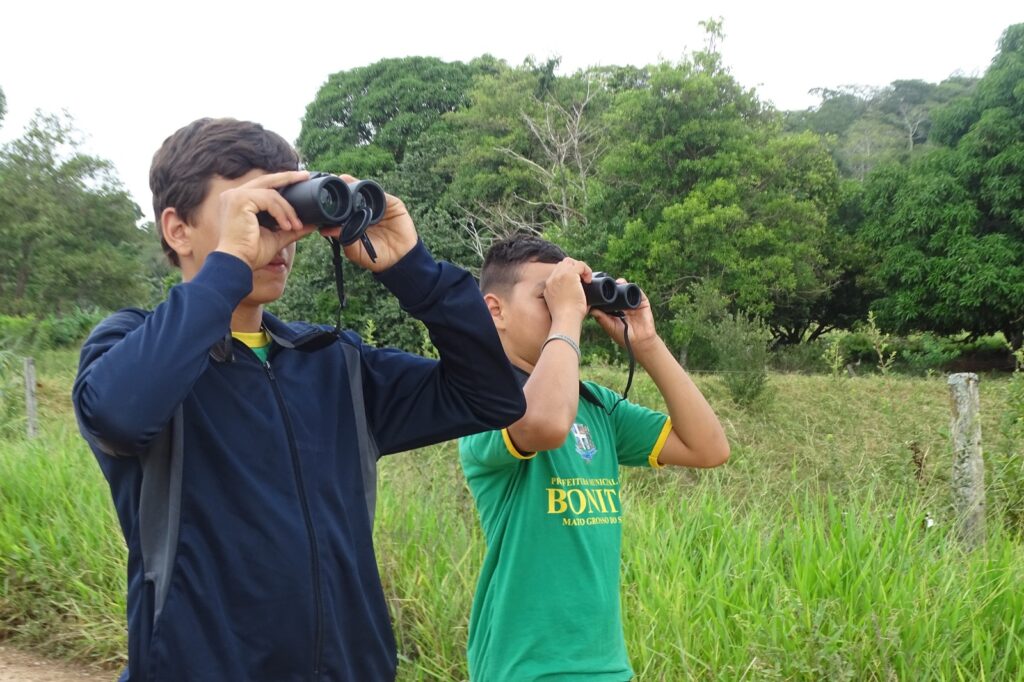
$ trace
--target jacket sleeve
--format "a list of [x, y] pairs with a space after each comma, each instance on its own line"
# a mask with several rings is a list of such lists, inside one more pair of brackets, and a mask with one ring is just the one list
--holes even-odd
[[214, 252], [209, 255], [200, 271], [191, 281], [173, 287], [166, 300], [148, 315], [135, 311], [121, 311], [107, 318], [95, 329], [82, 347], [78, 373], [72, 389], [72, 398], [80, 430], [87, 439], [109, 454], [138, 454], [157, 436], [207, 366], [209, 349], [229, 332], [232, 312], [252, 288], [252, 270], [235, 256]]
[[404, 311], [425, 323], [440, 360], [432, 360], [392, 349], [361, 348], [363, 385], [368, 421], [381, 454], [397, 452], [505, 426], [519, 419], [525, 411], [525, 400], [476, 283], [469, 273], [450, 264], [436, 262], [420, 241], [411, 252], [376, 278], [397, 297]]

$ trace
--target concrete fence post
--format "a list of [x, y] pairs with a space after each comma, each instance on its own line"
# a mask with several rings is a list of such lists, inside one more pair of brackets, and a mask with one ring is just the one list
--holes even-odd
[[952, 487], [954, 508], [957, 515], [958, 533], [965, 547], [969, 550], [984, 544], [985, 532], [985, 495], [978, 376], [972, 373], [959, 373], [948, 376], [948, 384], [950, 388], [952, 413], [951, 432], [953, 455]]
[[26, 425], [28, 438], [33, 438], [37, 436], [38, 432], [37, 407], [36, 394], [36, 374], [35, 370], [34, 359], [30, 357], [25, 357], [23, 367], [26, 413], [27, 421]]

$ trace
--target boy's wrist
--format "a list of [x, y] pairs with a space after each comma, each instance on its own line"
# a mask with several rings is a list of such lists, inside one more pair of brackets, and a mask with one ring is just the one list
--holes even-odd
[[649, 338], [639, 342], [631, 341], [631, 346], [635, 357], [638, 363], [646, 369], [648, 364], [655, 362], [666, 355], [674, 361], [676, 361], [661, 337], [657, 334]]
[[578, 340], [583, 322], [586, 316], [586, 311], [581, 316], [578, 311], [568, 310], [562, 310], [552, 314], [552, 321], [550, 329], [550, 333], [558, 333], [571, 334], [574, 338]]
[[244, 263], [252, 270], [252, 266], [245, 254], [239, 249], [234, 248], [230, 245], [222, 244], [220, 242], [214, 250], [214, 252], [227, 254], [240, 260]]
[[547, 338], [541, 348], [542, 353], [549, 343], [556, 342], [566, 343], [575, 353], [577, 357], [577, 361], [581, 361], [581, 351], [577, 341], [568, 335], [560, 333], [552, 333]]
[[213, 251], [208, 256], [197, 274], [187, 284], [202, 286], [214, 291], [225, 300], [231, 311], [251, 292], [253, 284], [253, 274], [251, 268], [244, 260], [230, 253], [218, 251]]

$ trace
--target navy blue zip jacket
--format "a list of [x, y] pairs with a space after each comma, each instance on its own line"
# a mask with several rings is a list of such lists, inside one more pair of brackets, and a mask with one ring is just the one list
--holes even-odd
[[176, 286], [154, 311], [121, 310], [98, 325], [84, 346], [72, 395], [81, 431], [90, 444], [109, 483], [128, 549], [129, 665], [122, 678], [139, 681], [374, 681], [395, 679], [396, 649], [371, 541], [378, 456], [505, 426], [521, 417], [526, 404], [472, 276], [450, 264], [436, 263], [422, 243], [377, 278], [397, 297], [404, 310], [426, 324], [441, 361], [365, 346], [356, 335], [302, 323], [286, 324], [265, 313], [263, 323], [273, 340], [267, 364], [230, 336], [231, 313], [251, 289], [252, 271], [239, 258], [212, 252], [192, 281]]

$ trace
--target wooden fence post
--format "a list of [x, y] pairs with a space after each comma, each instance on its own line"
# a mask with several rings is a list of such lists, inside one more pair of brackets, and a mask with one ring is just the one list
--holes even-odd
[[958, 525], [958, 533], [965, 547], [970, 550], [983, 544], [985, 536], [985, 508], [984, 463], [982, 457], [980, 411], [980, 405], [977, 374], [972, 373], [951, 374], [947, 380], [950, 388], [952, 413], [951, 432], [954, 455], [952, 477], [953, 499]]
[[25, 399], [27, 422], [27, 434], [29, 438], [35, 438], [38, 433], [36, 391], [36, 377], [34, 359], [27, 356], [24, 360], [24, 372]]

